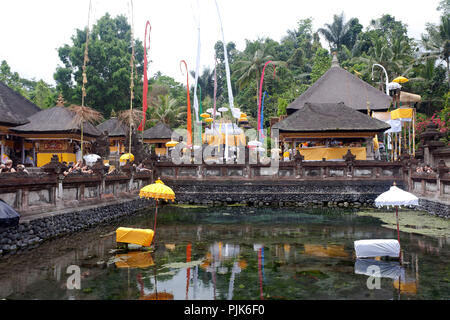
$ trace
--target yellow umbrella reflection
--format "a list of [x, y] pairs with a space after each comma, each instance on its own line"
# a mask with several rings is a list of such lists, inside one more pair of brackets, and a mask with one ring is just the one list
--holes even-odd
[[156, 267], [155, 269], [155, 292], [150, 294], [145, 295], [144, 289], [144, 285], [141, 274], [137, 274], [137, 280], [140, 286], [140, 295], [139, 300], [172, 300], [174, 299], [174, 295], [170, 293], [164, 292], [159, 292], [158, 294], [157, 288], [156, 271]]
[[417, 292], [417, 284], [415, 280], [409, 281], [401, 280], [399, 284], [399, 280], [395, 280], [393, 283], [394, 288], [399, 289], [400, 293], [412, 294], [416, 294]]
[[310, 255], [320, 257], [347, 257], [349, 253], [345, 251], [343, 245], [329, 245], [326, 247], [319, 245], [305, 244], [304, 247], [305, 250], [304, 253]]

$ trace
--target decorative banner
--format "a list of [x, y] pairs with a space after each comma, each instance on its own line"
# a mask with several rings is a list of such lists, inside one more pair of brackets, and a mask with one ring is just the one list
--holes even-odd
[[147, 31], [148, 27], [150, 27], [149, 34], [148, 33], [149, 39], [148, 37], [149, 43], [149, 49], [150, 47], [150, 40], [151, 26], [149, 21], [147, 21], [145, 29], [144, 46], [144, 73], [143, 94], [143, 118], [138, 128], [138, 131], [144, 131], [145, 127], [146, 117], [146, 113], [148, 105], [147, 97], [148, 91], [148, 82], [147, 67], [148, 63], [147, 56], [147, 46], [146, 42], [147, 38]]
[[187, 77], [187, 124], [188, 138], [187, 136], [188, 141], [187, 142], [188, 146], [191, 146], [192, 144], [192, 132], [191, 113], [191, 109], [189, 89], [189, 76], [187, 64], [183, 59], [180, 63], [180, 69], [182, 72], [181, 67], [182, 62], [185, 65]]
[[197, 95], [198, 78], [199, 74], [200, 58], [201, 47], [200, 36], [200, 26], [198, 23], [198, 45], [197, 49], [196, 68], [195, 76], [194, 93], [194, 107], [196, 119], [197, 124], [200, 120], [199, 119], [199, 103]]
[[215, 128], [216, 109], [216, 104], [217, 86], [217, 62], [216, 55], [214, 55], [215, 66], [214, 71], [214, 91], [213, 112], [213, 127]]
[[224, 52], [224, 56], [226, 71], [228, 95], [229, 99], [229, 105], [230, 109], [234, 109], [234, 103], [232, 89], [231, 83], [230, 70], [228, 61], [228, 57], [225, 38], [224, 35], [223, 27], [219, 9], [217, 2], [217, 0], [215, 0], [215, 2], [218, 14], [222, 33], [222, 37]]
[[263, 129], [263, 123], [264, 119], [263, 121], [264, 117], [263, 119], [264, 104], [264, 100], [266, 95], [266, 90], [263, 95], [261, 107], [261, 116], [260, 127], [262, 131]]
[[[261, 98], [262, 94], [262, 90], [264, 78], [265, 70], [268, 64], [272, 63], [274, 63], [270, 60], [266, 62], [263, 68], [262, 75], [261, 75], [259, 91], [258, 108], [258, 123], [257, 121], [258, 127], [258, 131], [262, 136], [261, 127], [261, 104], [262, 100]], [[275, 75], [275, 70], [274, 72], [274, 77]]]

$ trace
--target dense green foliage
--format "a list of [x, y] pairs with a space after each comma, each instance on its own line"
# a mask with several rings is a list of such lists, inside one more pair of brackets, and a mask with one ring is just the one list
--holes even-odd
[[[404, 91], [421, 95], [424, 102], [419, 105], [419, 111], [431, 117], [436, 111], [447, 117], [448, 104], [450, 57], [450, 0], [443, 0], [437, 9], [442, 17], [438, 24], [427, 23], [420, 40], [408, 37], [408, 26], [388, 13], [372, 20], [368, 26], [361, 25], [356, 17], [345, 18], [344, 12], [334, 16], [332, 21], [315, 31], [312, 26], [313, 18], [299, 19], [298, 25], [278, 41], [268, 38], [248, 40], [243, 51], [237, 50], [233, 41], [227, 44], [228, 56], [231, 72], [232, 89], [236, 106], [240, 107], [249, 117], [250, 124], [256, 127], [257, 108], [260, 80], [262, 69], [267, 61], [274, 61], [266, 68], [262, 91], [266, 93], [264, 108], [265, 128], [269, 124], [270, 118], [284, 114], [288, 105], [327, 71], [330, 66], [332, 54], [336, 53], [341, 67], [381, 90], [384, 90], [384, 74], [380, 68], [371, 69], [374, 63], [382, 64], [388, 72], [389, 81], [401, 75], [411, 80], [403, 85]], [[108, 118], [112, 110], [116, 112], [128, 109], [130, 105], [131, 28], [124, 16], [112, 18], [107, 14], [95, 24], [90, 32], [89, 51], [89, 60], [87, 64], [86, 105], [95, 108]], [[43, 108], [53, 105], [58, 94], [62, 93], [68, 103], [81, 104], [81, 94], [83, 55], [86, 42], [86, 30], [77, 30], [71, 39], [72, 43], [59, 48], [58, 53], [62, 63], [54, 73], [56, 89], [42, 81], [27, 80], [12, 72], [4, 60], [0, 67], [0, 81], [4, 82]], [[186, 127], [186, 87], [158, 71], [149, 81], [149, 107], [146, 128], [152, 125], [157, 121], [163, 121], [174, 127]], [[228, 104], [228, 91], [225, 70], [223, 43], [219, 41], [214, 46], [217, 63], [217, 107]], [[202, 70], [197, 81], [201, 91], [203, 110], [213, 106], [214, 90], [214, 66]], [[135, 57], [134, 106], [142, 107], [143, 47], [141, 41], [135, 40]], [[329, 48], [321, 47], [320, 36], [328, 43]], [[190, 97], [194, 97], [194, 89], [191, 85]]]

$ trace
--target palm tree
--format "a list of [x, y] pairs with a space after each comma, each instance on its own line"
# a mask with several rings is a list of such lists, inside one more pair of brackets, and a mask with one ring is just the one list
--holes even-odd
[[153, 108], [151, 112], [151, 121], [159, 122], [163, 122], [171, 127], [174, 127], [180, 119], [186, 118], [186, 106], [179, 106], [177, 100], [173, 98], [168, 94], [165, 95], [159, 95], [157, 99], [152, 106]]
[[[240, 76], [238, 80], [239, 88], [241, 89], [251, 81], [251, 79], [256, 79], [256, 95], [258, 98], [259, 90], [259, 82], [261, 77], [262, 71], [266, 62], [274, 59], [272, 55], [267, 54], [268, 45], [260, 43], [254, 52], [252, 56], [250, 55], [240, 60], [235, 61], [234, 65], [236, 73]], [[272, 64], [279, 66], [286, 66], [286, 62], [282, 61], [272, 61]]]
[[325, 28], [318, 28], [318, 32], [322, 34], [328, 42], [330, 47], [331, 51], [337, 50], [339, 51], [347, 38], [352, 24], [352, 20], [345, 22], [344, 12], [339, 15], [333, 15], [333, 24], [325, 24]]
[[68, 107], [70, 108], [68, 109], [75, 113], [74, 114], [73, 123], [80, 127], [81, 133], [81, 154], [83, 157], [83, 132], [84, 122], [88, 122], [92, 124], [101, 122], [104, 119], [102, 114], [99, 112], [87, 106], [72, 105]]
[[426, 52], [422, 53], [422, 57], [427, 58], [437, 58], [445, 61], [447, 69], [447, 73], [448, 83], [450, 87], [450, 46], [450, 15], [445, 15], [441, 17], [440, 24], [437, 26], [433, 24], [428, 24], [426, 28], [428, 34], [422, 36], [421, 42]]

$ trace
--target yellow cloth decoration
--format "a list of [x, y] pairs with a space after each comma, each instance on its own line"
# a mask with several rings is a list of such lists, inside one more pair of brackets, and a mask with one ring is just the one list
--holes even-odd
[[121, 227], [116, 230], [116, 242], [129, 243], [143, 246], [148, 247], [151, 243], [154, 235], [154, 231], [150, 229], [143, 229], [129, 228]]
[[376, 150], [380, 149], [379, 148], [378, 136], [376, 134], [374, 138], [373, 137], [374, 149]]
[[413, 116], [413, 109], [411, 108], [401, 108], [391, 111], [391, 119], [411, 119]]
[[356, 156], [356, 160], [366, 160], [366, 147], [346, 147], [338, 148], [340, 147], [331, 148], [327, 148], [319, 147], [317, 148], [300, 148], [299, 151], [302, 156], [304, 156], [304, 160], [316, 160], [320, 161], [323, 157], [324, 159], [329, 160], [343, 159], [343, 157], [347, 152], [350, 148], [351, 153]]

